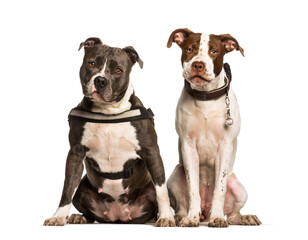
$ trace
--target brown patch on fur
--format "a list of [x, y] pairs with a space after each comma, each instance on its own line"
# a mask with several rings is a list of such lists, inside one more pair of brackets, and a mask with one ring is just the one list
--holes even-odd
[[223, 46], [224, 46], [226, 53], [233, 51], [234, 49], [241, 52], [242, 56], [244, 56], [244, 50], [239, 44], [237, 40], [229, 34], [222, 34], [217, 36], [221, 39], [221, 41]]
[[[188, 62], [195, 56], [199, 53], [199, 49], [201, 36], [201, 33], [192, 33], [194, 34], [190, 34], [188, 38], [183, 42], [181, 46], [182, 52], [181, 61], [183, 65], [184, 62]], [[186, 51], [189, 49], [193, 50], [190, 52]]]
[[181, 41], [183, 40], [179, 39], [180, 35], [184, 40], [192, 33], [193, 33], [192, 31], [186, 28], [180, 28], [182, 29], [177, 29], [172, 32], [169, 38], [167, 43], [167, 47], [169, 48], [171, 47], [173, 42], [176, 42], [179, 46], [182, 42]]
[[[170, 48], [173, 42], [176, 42], [181, 49], [182, 49], [182, 53], [181, 62], [187, 62], [191, 59], [198, 54], [199, 50], [201, 34], [199, 33], [195, 33], [190, 30], [186, 28], [182, 28], [176, 30], [172, 32], [169, 38], [167, 45], [168, 48]], [[186, 50], [190, 49], [193, 51], [188, 51]]]
[[[221, 71], [223, 67], [223, 58], [226, 52], [219, 37], [219, 36], [212, 34], [209, 37], [209, 53], [208, 51], [209, 56], [213, 59], [214, 66], [214, 70], [215, 76], [218, 76]], [[216, 53], [212, 53], [215, 49]]]

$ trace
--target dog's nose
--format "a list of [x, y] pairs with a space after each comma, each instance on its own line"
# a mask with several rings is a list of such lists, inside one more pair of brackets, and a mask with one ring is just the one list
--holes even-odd
[[95, 78], [94, 81], [95, 88], [98, 90], [105, 87], [107, 84], [108, 80], [104, 77], [101, 77], [99, 76]]
[[192, 69], [197, 72], [200, 72], [204, 70], [205, 68], [205, 64], [202, 62], [196, 61], [192, 63]]

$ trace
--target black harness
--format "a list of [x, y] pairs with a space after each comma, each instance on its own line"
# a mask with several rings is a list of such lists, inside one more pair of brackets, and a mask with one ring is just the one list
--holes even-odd
[[83, 110], [81, 110], [77, 108], [72, 109], [68, 116], [68, 120], [73, 120], [73, 119], [85, 122], [100, 123], [115, 123], [128, 122], [140, 120], [145, 119], [150, 119], [153, 124], [154, 124], [154, 114], [150, 108], [147, 109], [143, 107], [136, 107], [134, 108], [119, 114], [109, 115], [98, 113], [94, 113], [89, 111]]
[[[83, 110], [76, 108], [72, 109], [68, 116], [68, 120], [76, 120], [86, 122], [105, 124], [108, 123], [118, 123], [136, 121], [145, 119], [149, 119], [154, 125], [154, 114], [150, 108], [147, 109], [143, 107], [134, 107], [134, 108], [119, 114], [107, 115], [99, 113], [94, 113], [89, 111]], [[136, 161], [132, 164], [126, 168], [122, 171], [118, 172], [98, 172], [98, 174], [104, 178], [113, 180], [124, 179], [130, 178], [133, 174], [136, 167], [139, 162], [140, 161]]]
[[124, 171], [116, 172], [98, 172], [98, 175], [104, 178], [112, 180], [125, 179], [130, 178], [133, 174], [136, 167], [140, 160], [138, 161], [137, 161], [128, 167], [123, 170]]

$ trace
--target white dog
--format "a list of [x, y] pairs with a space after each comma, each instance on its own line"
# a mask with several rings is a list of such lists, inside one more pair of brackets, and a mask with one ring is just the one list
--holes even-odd
[[213, 227], [226, 227], [230, 224], [243, 225], [261, 225], [260, 220], [254, 215], [241, 215], [240, 210], [244, 205], [248, 196], [246, 190], [233, 173], [233, 168], [237, 145], [237, 137], [240, 130], [240, 114], [236, 98], [230, 86], [231, 74], [227, 65], [224, 69], [223, 58], [225, 54], [236, 49], [244, 56], [244, 51], [240, 46], [235, 38], [228, 34], [220, 35], [195, 33], [187, 29], [177, 29], [171, 34], [167, 46], [171, 47], [173, 41], [182, 48], [182, 55], [181, 59], [185, 81], [185, 85], [178, 103], [176, 115], [176, 129], [179, 136], [179, 148], [180, 162], [176, 167], [168, 181], [168, 188], [172, 206], [175, 210], [177, 225], [182, 226], [198, 226], [201, 219], [209, 221], [208, 226]]

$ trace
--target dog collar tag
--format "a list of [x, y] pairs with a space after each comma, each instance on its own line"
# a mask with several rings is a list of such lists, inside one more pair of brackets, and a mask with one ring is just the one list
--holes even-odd
[[228, 95], [228, 91], [226, 94], [225, 101], [227, 110], [226, 117], [225, 125], [227, 126], [231, 126], [234, 122], [232, 118], [231, 119], [230, 106], [230, 100]]
[[226, 126], [231, 126], [233, 123], [233, 119], [231, 118], [227, 118], [225, 122]]

